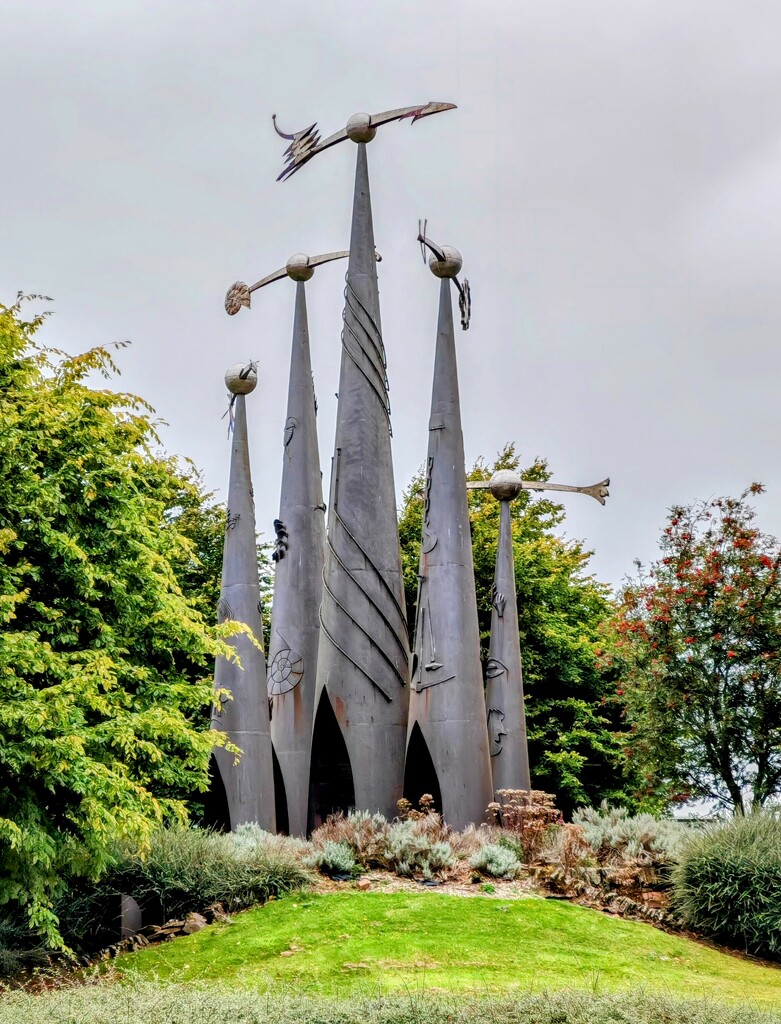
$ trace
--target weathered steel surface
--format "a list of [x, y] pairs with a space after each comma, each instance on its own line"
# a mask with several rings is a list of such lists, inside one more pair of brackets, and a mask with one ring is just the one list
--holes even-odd
[[525, 713], [515, 576], [510, 499], [505, 498], [501, 500], [499, 536], [494, 582], [489, 657], [486, 667], [486, 707], [494, 791], [501, 789], [531, 789]]
[[[239, 761], [222, 748], [215, 748], [214, 758], [226, 791], [231, 829], [245, 822], [256, 822], [269, 831], [275, 831], [275, 810], [272, 755], [266, 687], [266, 668], [263, 654], [246, 635], [240, 634], [231, 639], [242, 665], [218, 657], [215, 669], [215, 687], [230, 690], [233, 699], [224, 701], [212, 718], [212, 728], [226, 732], [243, 753]], [[219, 621], [236, 620], [248, 625], [259, 644], [263, 642], [257, 564], [254, 506], [251, 483], [245, 402], [245, 395], [233, 389], [246, 389], [247, 380], [229, 372], [228, 380], [234, 392], [234, 416], [221, 592], [218, 608]]]
[[[329, 700], [347, 747], [356, 807], [392, 815], [402, 794], [408, 703], [408, 650], [390, 437], [390, 412], [385, 354], [381, 333], [374, 239], [365, 142], [358, 145], [350, 250], [346, 287], [338, 409], [328, 519], [316, 701]], [[314, 819], [332, 808], [311, 808]]]
[[283, 438], [283, 465], [279, 520], [286, 533], [286, 547], [277, 549], [268, 669], [268, 692], [272, 707], [271, 736], [284, 783], [290, 835], [305, 835], [307, 827], [310, 763], [319, 636], [319, 609], [321, 600], [325, 534], [324, 511], [308, 331], [305, 285], [301, 280], [296, 285], [295, 310], [286, 420]]
[[[410, 704], [409, 737], [418, 724], [438, 778], [444, 818], [457, 829], [482, 821], [493, 795], [480, 654], [480, 644], [464, 463], [464, 454], [450, 285], [450, 277], [444, 277], [441, 284], [426, 471], [424, 518]], [[461, 263], [451, 258], [456, 273]]]

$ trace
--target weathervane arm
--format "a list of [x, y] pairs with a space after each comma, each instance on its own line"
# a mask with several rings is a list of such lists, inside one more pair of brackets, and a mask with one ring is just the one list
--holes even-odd
[[349, 257], [349, 250], [344, 250], [325, 254], [310, 259], [309, 266], [313, 267], [333, 261]]
[[[251, 304], [251, 293], [269, 284], [288, 277], [295, 281], [307, 281], [313, 274], [316, 266], [336, 260], [349, 257], [349, 251], [343, 250], [312, 257], [303, 253], [293, 254], [285, 266], [260, 280], [251, 286], [247, 286], [244, 282], [235, 282], [228, 291], [225, 300], [225, 308], [229, 315], [233, 315], [238, 312], [241, 307], [249, 308]], [[375, 248], [375, 257], [378, 262], [383, 258]]]
[[412, 107], [398, 108], [371, 116], [371, 127], [378, 127], [389, 122], [411, 118], [412, 123], [422, 118], [441, 112], [457, 108], [456, 104], [431, 101], [426, 104]]
[[424, 231], [420, 231], [417, 237], [417, 241], [420, 243], [423, 253], [424, 261], [425, 263], [425, 254], [424, 247], [429, 249], [436, 258], [440, 261], [444, 261], [446, 257], [442, 249], [434, 243], [425, 235]]
[[[450, 247], [442, 247], [433, 242], [426, 234], [427, 220], [418, 221], [419, 232], [416, 240], [420, 243], [424, 262], [426, 262], [426, 247], [433, 255], [435, 260], [442, 264], [446, 264], [448, 260], [448, 252], [458, 252]], [[465, 277], [463, 285], [454, 272], [447, 274], [454, 282], [459, 294], [459, 307], [461, 315], [461, 325], [463, 330], [468, 330], [471, 313], [471, 294], [468, 280]], [[461, 266], [461, 257], [458, 253], [458, 266], [454, 268], [456, 272]]]
[[288, 276], [287, 267], [285, 266], [262, 279], [249, 287], [249, 293], [253, 292], [265, 286]]
[[[525, 490], [569, 492], [586, 494], [597, 500], [600, 504], [605, 505], [605, 501], [609, 494], [610, 477], [590, 486], [581, 486], [567, 485], [543, 481], [521, 480], [520, 487]], [[489, 489], [491, 480], [467, 481], [467, 489]]]
[[350, 123], [344, 128], [321, 141], [317, 123], [314, 122], [305, 129], [296, 133], [285, 133], [277, 126], [276, 115], [271, 116], [277, 135], [291, 142], [284, 153], [286, 163], [276, 181], [287, 180], [318, 153], [351, 137], [356, 141], [367, 141], [361, 133], [369, 131], [368, 138], [373, 137], [373, 130], [392, 121], [410, 118], [412, 123], [424, 117], [455, 108], [455, 104], [439, 102], [430, 102], [422, 105], [398, 108], [375, 115], [359, 115], [363, 120], [357, 135], [355, 131], [355, 125]]

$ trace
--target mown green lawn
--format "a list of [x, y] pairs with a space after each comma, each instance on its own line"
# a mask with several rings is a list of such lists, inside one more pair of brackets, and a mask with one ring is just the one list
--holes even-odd
[[748, 961], [639, 923], [615, 918], [568, 903], [534, 898], [509, 901], [485, 897], [463, 897], [432, 893], [349, 893], [292, 896], [237, 915], [232, 924], [216, 924], [194, 935], [121, 957], [116, 963], [122, 977], [156, 978], [178, 982], [210, 980], [253, 989], [334, 995], [360, 991], [437, 990], [473, 990], [500, 996], [510, 991], [589, 989], [596, 991], [647, 990], [695, 998], [732, 999], [781, 1008], [781, 970]]

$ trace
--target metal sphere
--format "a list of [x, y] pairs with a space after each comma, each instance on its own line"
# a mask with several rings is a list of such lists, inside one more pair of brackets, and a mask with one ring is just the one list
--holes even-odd
[[345, 129], [348, 137], [353, 141], [357, 143], [364, 142], [369, 142], [376, 136], [376, 128], [371, 126], [371, 116], [366, 113], [356, 113], [349, 118]]
[[460, 252], [453, 246], [444, 245], [440, 247], [445, 257], [445, 260], [439, 260], [436, 256], [432, 255], [429, 259], [428, 265], [432, 273], [439, 278], [452, 278], [456, 277], [462, 268], [463, 262]]
[[504, 500], [508, 501], [512, 500], [518, 496], [522, 489], [522, 482], [520, 476], [512, 470], [505, 469], [496, 471], [492, 476], [489, 482], [489, 489], [494, 497], [498, 500]]
[[225, 383], [230, 393], [234, 395], [245, 395], [251, 393], [255, 388], [257, 384], [257, 372], [253, 363], [238, 363], [228, 369], [225, 375]]
[[288, 260], [286, 266], [286, 270], [289, 277], [295, 281], [303, 282], [310, 280], [314, 273], [314, 268], [309, 265], [309, 255], [302, 253], [298, 253], [291, 256]]

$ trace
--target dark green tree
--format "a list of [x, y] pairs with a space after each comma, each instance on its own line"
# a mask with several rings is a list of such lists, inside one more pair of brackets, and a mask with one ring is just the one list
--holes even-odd
[[[611, 671], [597, 667], [601, 623], [613, 613], [609, 591], [588, 572], [589, 553], [580, 542], [563, 540], [556, 532], [564, 519], [564, 507], [546, 497], [524, 492], [512, 504], [513, 530], [520, 633], [533, 786], [557, 794], [559, 806], [567, 813], [577, 806], [607, 799], [627, 805], [632, 803], [632, 786], [625, 757], [621, 718], [622, 707]], [[483, 659], [487, 654], [491, 614], [491, 598], [499, 523], [500, 504], [486, 490], [476, 489], [469, 493], [476, 584]], [[400, 537], [409, 622], [414, 623], [423, 511], [423, 477], [418, 475], [405, 491], [400, 518]], [[486, 479], [497, 469], [519, 470], [520, 460], [513, 443], [506, 445], [490, 468], [480, 459], [468, 474], [469, 479]], [[546, 463], [539, 460], [521, 474], [527, 479], [546, 480], [550, 476]]]
[[97, 373], [107, 377], [117, 370], [106, 347], [72, 357], [40, 346], [36, 336], [44, 317], [24, 321], [20, 302], [11, 307], [0, 306], [0, 901], [25, 907], [30, 924], [55, 945], [60, 939], [52, 904], [72, 877], [95, 878], [108, 866], [114, 844], [127, 842], [141, 848], [160, 821], [187, 816], [182, 795], [205, 789], [213, 736], [194, 723], [212, 701], [212, 668], [215, 655], [231, 651], [209, 623], [214, 605], [214, 572], [193, 534], [216, 532], [223, 513], [211, 506], [196, 477], [174, 459], [157, 453], [159, 445], [149, 407], [135, 396], [93, 387], [87, 381]]

